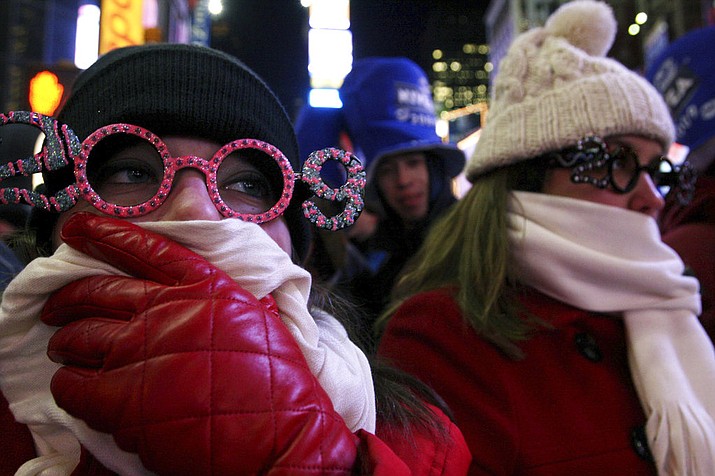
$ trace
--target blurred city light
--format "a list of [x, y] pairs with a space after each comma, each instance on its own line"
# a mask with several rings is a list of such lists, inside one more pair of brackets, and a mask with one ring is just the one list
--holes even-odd
[[309, 46], [308, 50], [309, 62], [308, 68], [311, 78], [311, 86], [317, 88], [331, 87], [335, 88], [340, 87], [345, 76], [352, 69], [352, 33], [348, 30], [336, 30], [310, 29], [309, 34]]
[[157, 0], [144, 0], [143, 4], [143, 8], [142, 21], [145, 28], [157, 28], [159, 24], [159, 6]]
[[99, 48], [100, 56], [116, 48], [143, 44], [145, 40], [145, 30], [143, 22], [144, 14], [143, 0], [124, 0], [120, 2], [104, 0], [101, 4]]
[[311, 89], [309, 96], [309, 103], [311, 107], [317, 108], [321, 107], [326, 108], [340, 108], [344, 105], [341, 100], [337, 89]]
[[338, 108], [342, 107], [338, 92], [344, 78], [352, 70], [353, 52], [352, 34], [350, 30], [349, 7], [349, 0], [306, 0], [301, 3], [309, 8], [309, 24], [311, 28], [308, 33], [308, 70], [310, 77], [311, 90], [309, 94], [309, 104], [314, 107], [325, 107]]
[[92, 65], [98, 58], [98, 54], [100, 27], [100, 8], [96, 5], [87, 4], [79, 7], [77, 16], [75, 44], [75, 53], [74, 62], [78, 69], [85, 69]]
[[444, 142], [448, 142], [449, 132], [449, 122], [443, 119], [438, 119], [435, 125], [435, 129], [437, 134]]
[[40, 113], [45, 115], [52, 116], [60, 104], [64, 90], [64, 86], [60, 83], [58, 76], [50, 71], [45, 70], [38, 73], [30, 80], [29, 91], [29, 101], [32, 111]]
[[311, 28], [318, 29], [325, 29], [346, 30], [350, 28], [349, 9], [349, 0], [311, 0], [310, 9], [309, 24]]
[[636, 15], [635, 19], [635, 23], [641, 25], [645, 24], [646, 23], [648, 19], [648, 15], [644, 12], [640, 12]]
[[222, 0], [209, 0], [208, 6], [208, 10], [211, 15], [215, 16], [220, 15], [223, 11], [223, 5]]

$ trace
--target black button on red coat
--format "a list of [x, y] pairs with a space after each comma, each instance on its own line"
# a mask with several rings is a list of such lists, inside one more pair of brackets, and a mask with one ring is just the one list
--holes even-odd
[[574, 337], [575, 343], [579, 353], [592, 362], [600, 362], [602, 359], [602, 354], [600, 349], [593, 336], [586, 332], [579, 332]]
[[640, 426], [633, 429], [631, 433], [631, 440], [632, 446], [637, 455], [643, 459], [647, 461], [654, 461], [648, 445], [646, 432], [644, 426]]

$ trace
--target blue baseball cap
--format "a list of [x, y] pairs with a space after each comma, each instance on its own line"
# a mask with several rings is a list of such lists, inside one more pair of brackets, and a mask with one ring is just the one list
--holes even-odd
[[715, 25], [690, 32], [673, 41], [649, 66], [646, 72], [646, 77], [663, 96], [673, 118], [676, 129], [676, 142], [687, 146], [692, 150], [697, 148], [715, 135]]
[[354, 61], [352, 70], [345, 78], [340, 91], [345, 122], [350, 136], [359, 152], [368, 173], [368, 193], [372, 187], [374, 171], [382, 158], [395, 154], [417, 151], [430, 152], [431, 158], [442, 161], [440, 169], [451, 178], [459, 174], [465, 165], [465, 155], [455, 144], [444, 143], [435, 130], [435, 109], [426, 74], [415, 62], [403, 57], [369, 57]]

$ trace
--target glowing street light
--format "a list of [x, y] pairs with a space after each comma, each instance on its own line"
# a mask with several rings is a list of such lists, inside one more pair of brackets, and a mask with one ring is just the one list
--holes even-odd
[[349, 13], [349, 0], [301, 0], [301, 4], [310, 9], [309, 14], [308, 54], [309, 60], [308, 69], [310, 77], [311, 90], [309, 94], [309, 103], [314, 107], [331, 107], [338, 108], [342, 107], [338, 91], [344, 78], [352, 68], [353, 52]]
[[223, 5], [222, 0], [209, 0], [208, 6], [208, 10], [209, 12], [212, 16], [216, 16], [220, 15], [223, 11]]

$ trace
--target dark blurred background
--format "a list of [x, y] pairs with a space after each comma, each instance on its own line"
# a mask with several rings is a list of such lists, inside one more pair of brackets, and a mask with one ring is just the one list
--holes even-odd
[[[489, 0], [351, 0], [350, 15], [354, 57], [377, 56], [406, 56], [415, 61], [428, 71], [432, 68], [432, 49], [454, 45], [458, 50], [464, 42], [485, 43], [486, 39], [482, 19]], [[294, 108], [303, 102], [308, 88], [307, 55], [308, 11], [296, 0], [225, 0], [225, 14], [215, 21], [212, 30], [212, 46], [237, 54], [269, 82], [288, 108]]]
[[[490, 72], [497, 67], [499, 59], [515, 34], [542, 22], [563, 0], [349, 0], [349, 11], [354, 57], [403, 55], [411, 58], [423, 67], [430, 77], [439, 112], [456, 111], [487, 102]], [[65, 97], [78, 70], [73, 61], [78, 8], [88, 3], [100, 8], [103, 16], [120, 5], [151, 6], [158, 12], [158, 25], [142, 30], [141, 41], [188, 41], [185, 32], [199, 24], [198, 11], [202, 0], [0, 0], [0, 110], [27, 109], [30, 79], [45, 68], [56, 75]], [[222, 0], [224, 11], [201, 22], [210, 45], [238, 56], [258, 72], [276, 92], [293, 117], [306, 101], [310, 83], [308, 72], [308, 9], [298, 0]], [[619, 33], [611, 55], [633, 69], [642, 70], [650, 57], [666, 44], [684, 33], [713, 22], [713, 0], [609, 0], [619, 20]], [[635, 35], [627, 33], [639, 11], [648, 15]]]

